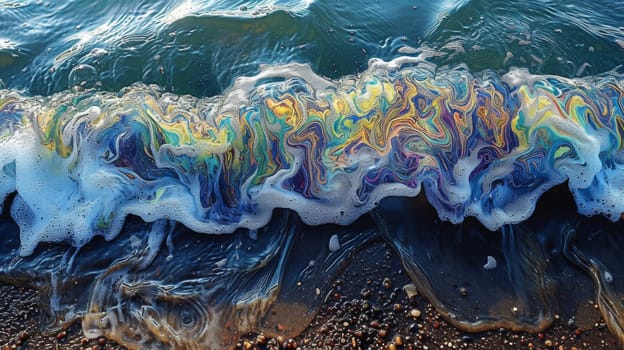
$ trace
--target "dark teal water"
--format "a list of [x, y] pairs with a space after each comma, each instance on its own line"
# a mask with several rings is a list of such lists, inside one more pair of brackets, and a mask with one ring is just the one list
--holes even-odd
[[571, 77], [591, 75], [608, 71], [620, 65], [624, 49], [624, 3], [600, 0], [548, 1], [535, 0], [522, 2], [480, 0], [455, 1], [313, 1], [309, 0], [273, 1], [94, 1], [62, 1], [5, 1], [0, 4], [0, 78], [6, 87], [25, 91], [30, 94], [49, 95], [85, 81], [104, 90], [115, 91], [136, 82], [154, 83], [176, 92], [204, 96], [220, 94], [237, 76], [256, 74], [259, 65], [296, 62], [307, 63], [319, 74], [334, 78], [364, 71], [370, 58], [392, 59], [399, 56], [424, 54], [438, 65], [466, 64], [472, 72], [487, 69], [505, 72], [512, 67], [526, 67], [533, 73], [545, 73]]

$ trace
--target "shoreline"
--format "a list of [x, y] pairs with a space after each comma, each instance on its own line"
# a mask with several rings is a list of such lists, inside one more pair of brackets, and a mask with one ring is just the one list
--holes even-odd
[[[589, 327], [578, 326], [557, 318], [550, 328], [540, 333], [515, 332], [502, 329], [477, 333], [464, 332], [447, 323], [424, 298], [418, 295], [410, 297], [406, 294], [403, 287], [411, 282], [403, 270], [398, 258], [389, 246], [383, 243], [376, 243], [356, 253], [348, 267], [337, 277], [325, 301], [309, 326], [297, 337], [290, 339], [254, 333], [243, 335], [235, 346], [236, 349], [389, 349], [544, 349], [571, 350], [612, 349], [618, 346], [616, 339], [605, 326], [593, 301], [588, 300], [587, 310], [594, 310], [590, 317], [596, 321]], [[37, 302], [38, 294], [35, 290], [14, 286], [0, 285], [0, 350], [23, 349], [99, 349], [120, 350], [126, 348], [104, 337], [88, 340], [84, 336], [77, 321], [67, 329], [54, 334], [44, 334], [39, 327], [43, 313]]]

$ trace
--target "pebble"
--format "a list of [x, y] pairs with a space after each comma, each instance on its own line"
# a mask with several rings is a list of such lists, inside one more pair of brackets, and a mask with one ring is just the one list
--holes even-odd
[[410, 311], [410, 315], [415, 318], [421, 317], [422, 313], [419, 309], [413, 309], [411, 310]]
[[497, 263], [496, 259], [492, 256], [487, 256], [487, 261], [485, 265], [483, 265], [483, 269], [486, 270], [492, 270], [496, 268], [497, 267]]
[[369, 289], [362, 289], [361, 293], [360, 293], [362, 298], [365, 299], [369, 299], [371, 296], [371, 290]]
[[335, 234], [331, 236], [329, 243], [329, 250], [332, 252], [338, 251], [340, 248], [340, 244], [338, 236]]
[[475, 340], [471, 337], [467, 335], [463, 335], [465, 336], [462, 336], [462, 341], [465, 343], [473, 343], [474, 341]]
[[394, 344], [395, 344], [400, 347], [401, 346], [403, 345], [403, 340], [401, 336], [400, 335], [396, 335], [398, 336], [395, 336], [394, 340]]
[[406, 294], [408, 298], [412, 298], [418, 295], [418, 291], [415, 285], [410, 283], [410, 284], [405, 285], [403, 286], [403, 290]]
[[296, 341], [292, 338], [287, 341], [287, 349], [296, 349], [298, 347]]

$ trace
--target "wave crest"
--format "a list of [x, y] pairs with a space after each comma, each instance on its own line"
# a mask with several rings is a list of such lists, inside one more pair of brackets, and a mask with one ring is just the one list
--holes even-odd
[[569, 79], [553, 76], [535, 76], [517, 69], [501, 77], [491, 72], [474, 74], [461, 66], [450, 69], [433, 67], [427, 63], [404, 58], [389, 62], [374, 61], [361, 76], [329, 81], [313, 73], [308, 66], [294, 64], [280, 67], [265, 67], [257, 76], [238, 79], [224, 95], [206, 99], [163, 93], [153, 86], [134, 85], [117, 94], [100, 92], [62, 93], [47, 97], [25, 97], [7, 90], [0, 92], [0, 145], [6, 150], [0, 157], [0, 196], [17, 191], [11, 212], [21, 231], [21, 254], [30, 254], [39, 242], [69, 241], [79, 247], [98, 234], [109, 239], [117, 235], [127, 214], [136, 215], [149, 222], [161, 219], [177, 220], [197, 232], [216, 233], [231, 232], [240, 227], [255, 229], [268, 224], [273, 208], [293, 208], [307, 224], [350, 223], [389, 196], [416, 196], [422, 187], [441, 218], [456, 223], [471, 215], [493, 230], [505, 224], [521, 222], [530, 216], [541, 193], [567, 180], [581, 214], [603, 214], [616, 221], [624, 210], [624, 203], [617, 200], [622, 194], [622, 77], [614, 73], [589, 79]]

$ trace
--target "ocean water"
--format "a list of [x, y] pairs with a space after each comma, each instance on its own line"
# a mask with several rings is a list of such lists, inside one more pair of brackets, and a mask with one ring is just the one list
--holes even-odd
[[[0, 252], [0, 282], [39, 288], [47, 303], [47, 329], [56, 329], [80, 321], [87, 337], [107, 336], [131, 348], [230, 348], [245, 331], [293, 335], [305, 328], [324, 298], [332, 279], [359, 247], [382, 238], [395, 249], [414, 284], [453, 325], [469, 331], [501, 328], [542, 331], [560, 314], [578, 316], [579, 303], [595, 298], [610, 331], [624, 341], [624, 272], [617, 258], [624, 247], [621, 216], [624, 211], [624, 76], [620, 66], [624, 51], [624, 3], [601, 1], [399, 1], [188, 1], [0, 2], [0, 197], [4, 198]], [[468, 280], [477, 287], [469, 300], [457, 298], [454, 289]], [[583, 286], [573, 298], [560, 296], [572, 283]]]

